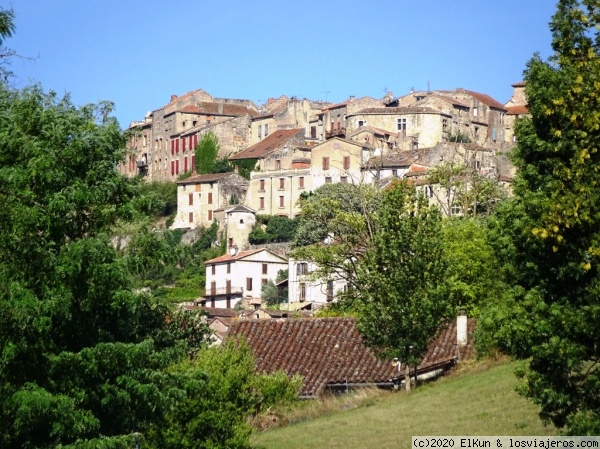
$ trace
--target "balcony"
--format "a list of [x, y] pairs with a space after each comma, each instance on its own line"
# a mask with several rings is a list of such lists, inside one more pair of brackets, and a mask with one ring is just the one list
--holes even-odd
[[223, 296], [227, 295], [234, 296], [243, 296], [243, 287], [222, 287], [220, 288], [210, 288], [206, 290], [206, 296]]

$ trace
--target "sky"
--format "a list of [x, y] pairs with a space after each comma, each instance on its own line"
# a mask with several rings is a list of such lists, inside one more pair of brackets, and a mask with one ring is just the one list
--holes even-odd
[[487, 94], [502, 103], [509, 100], [513, 91], [511, 84], [522, 80], [527, 61], [536, 53], [546, 59], [551, 53], [551, 37], [548, 25], [556, 5], [556, 0], [305, 0], [301, 1], [245, 0], [0, 0], [0, 6], [14, 9], [16, 33], [4, 43], [23, 57], [13, 60], [14, 85], [20, 88], [36, 83], [61, 95], [69, 93], [76, 106], [108, 99], [115, 103], [115, 115], [123, 128], [168, 103], [172, 94], [180, 95], [199, 88], [218, 98], [250, 99], [259, 106], [268, 100], [282, 95], [341, 103], [350, 96], [382, 98], [389, 90], [397, 97], [415, 90], [453, 89], [459, 87]]

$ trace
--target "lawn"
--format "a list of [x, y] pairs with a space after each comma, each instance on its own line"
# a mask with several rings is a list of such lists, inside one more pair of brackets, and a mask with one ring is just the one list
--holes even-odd
[[490, 367], [480, 365], [463, 374], [453, 375], [421, 387], [408, 394], [401, 392], [390, 393], [369, 403], [373, 405], [338, 412], [285, 427], [254, 433], [251, 444], [260, 449], [326, 448], [335, 449], [372, 448], [410, 448], [412, 435], [555, 435], [557, 430], [552, 427], [545, 427], [538, 417], [536, 406], [516, 393], [515, 388], [518, 381], [513, 374], [518, 362], [510, 362]]

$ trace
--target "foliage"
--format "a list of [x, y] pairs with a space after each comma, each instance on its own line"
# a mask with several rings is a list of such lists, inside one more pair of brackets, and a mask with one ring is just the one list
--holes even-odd
[[262, 285], [261, 290], [261, 297], [264, 302], [267, 306], [274, 306], [279, 304], [283, 302], [279, 296], [279, 291], [273, 280], [269, 279], [266, 283]]
[[298, 219], [293, 219], [283, 216], [276, 216], [258, 215], [256, 218], [256, 222], [249, 235], [249, 242], [252, 244], [261, 244], [291, 241], [294, 237], [298, 223]]
[[139, 214], [155, 219], [162, 217], [167, 217], [174, 214], [177, 209], [177, 184], [172, 182], [159, 182], [145, 183], [143, 179], [139, 179], [138, 189], [133, 200], [132, 204], [134, 208]]
[[346, 280], [351, 287], [358, 288], [356, 277], [356, 259], [368, 248], [372, 247], [373, 238], [377, 228], [377, 211], [380, 203], [379, 192], [370, 186], [338, 183], [340, 184], [326, 184], [302, 199], [302, 210], [299, 223], [293, 243], [295, 247], [291, 256], [297, 260], [315, 262], [317, 269], [310, 274], [315, 279], [341, 278]]
[[440, 164], [430, 170], [428, 177], [428, 182], [441, 185], [441, 195], [434, 190], [432, 195], [436, 196], [443, 213], [448, 216], [454, 215], [469, 216], [487, 215], [491, 213], [499, 201], [506, 198], [507, 194], [497, 180], [489, 174], [484, 175], [478, 170], [469, 166], [466, 159], [458, 163], [448, 162]]
[[250, 350], [243, 342], [237, 343], [230, 341], [223, 346], [206, 349], [199, 352], [194, 360], [182, 364], [175, 369], [181, 379], [185, 395], [167, 416], [164, 422], [154, 425], [150, 430], [146, 439], [147, 447], [164, 449], [175, 448], [250, 448], [249, 439], [251, 431], [247, 418], [279, 403], [292, 401], [296, 398], [300, 384], [300, 379], [287, 377], [283, 372], [270, 375], [258, 375], [255, 370], [255, 363]]
[[496, 322], [495, 341], [499, 347], [521, 358], [530, 358], [529, 369], [521, 373], [527, 378], [522, 391], [541, 407], [541, 418], [573, 434], [598, 434], [600, 419], [600, 348], [598, 344], [600, 308], [600, 232], [598, 227], [600, 214], [600, 180], [598, 143], [600, 139], [600, 6], [596, 0], [560, 0], [551, 23], [554, 55], [546, 62], [536, 55], [529, 62], [525, 71], [526, 91], [531, 118], [520, 120], [516, 127], [517, 147], [515, 151], [515, 162], [519, 170], [515, 186], [516, 199], [505, 216], [516, 220], [503, 222], [514, 246], [507, 251], [515, 268], [509, 272], [515, 277], [514, 297], [509, 303], [495, 306], [487, 315], [488, 323]]
[[123, 155], [124, 139], [107, 103], [76, 108], [67, 97], [61, 99], [34, 86], [17, 92], [0, 86], [0, 217], [0, 360], [0, 446], [4, 448], [45, 448], [74, 445], [82, 447], [93, 440], [107, 447], [124, 447], [135, 431], [141, 431], [170, 407], [181, 391], [165, 368], [186, 356], [186, 339], [179, 339], [166, 324], [167, 307], [147, 296], [133, 294], [126, 265], [117, 255], [105, 234], [116, 218], [130, 213], [129, 200], [135, 191], [134, 185], [113, 168]]
[[251, 172], [255, 170], [257, 166], [258, 159], [254, 158], [252, 159], [244, 159], [236, 160], [234, 164], [238, 166], [238, 174], [249, 181]]
[[490, 298], [501, 297], [508, 287], [500, 273], [500, 265], [493, 247], [489, 242], [487, 236], [488, 229], [482, 221], [467, 217], [457, 217], [444, 220], [442, 228], [443, 233], [444, 257], [447, 262], [446, 280], [448, 285], [451, 302], [461, 309], [465, 310], [470, 317], [477, 317], [481, 308], [486, 306]]
[[366, 252], [358, 262], [357, 282], [362, 288], [350, 290], [358, 307], [359, 317], [358, 326], [366, 343], [379, 349], [382, 357], [397, 358], [405, 365], [414, 365], [418, 363], [431, 339], [450, 314], [452, 307], [447, 291], [445, 278], [446, 264], [443, 255], [441, 223], [441, 216], [436, 208], [428, 207], [426, 198], [417, 194], [414, 187], [404, 182], [396, 182], [383, 194], [379, 214], [379, 228], [374, 237], [374, 248]]
[[201, 138], [195, 150], [195, 156], [196, 172], [199, 174], [215, 173], [215, 165], [217, 157], [219, 153], [220, 147], [217, 136], [211, 131], [209, 131], [201, 136]]
[[457, 133], [452, 133], [448, 132], [447, 134], [447, 138], [448, 142], [470, 143], [471, 141], [470, 137], [466, 134], [459, 131], [455, 132]]
[[14, 22], [15, 16], [13, 9], [6, 9], [0, 6], [0, 81], [5, 82], [13, 75], [12, 71], [8, 68], [11, 62], [11, 58], [16, 57], [16, 52], [12, 49], [8, 48], [4, 45], [4, 41], [12, 36], [15, 30], [15, 26]]

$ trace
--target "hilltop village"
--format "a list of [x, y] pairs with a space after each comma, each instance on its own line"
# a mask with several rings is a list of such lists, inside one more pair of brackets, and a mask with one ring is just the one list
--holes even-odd
[[[206, 296], [200, 301], [208, 307], [229, 309], [242, 307], [251, 311], [261, 307], [261, 285], [275, 279], [279, 270], [287, 269], [290, 277], [279, 285], [289, 287], [286, 307], [292, 310], [316, 308], [333, 300], [336, 292], [346, 287], [342, 278], [316, 281], [308, 276], [315, 268], [311, 263], [289, 259], [266, 248], [250, 248], [248, 237], [258, 214], [294, 218], [300, 214], [300, 196], [329, 183], [368, 184], [383, 188], [394, 179], [408, 179], [448, 215], [463, 215], [464, 209], [453, 201], [453, 189], [431, 179], [430, 172], [442, 164], [468, 167], [471, 174], [493, 181], [508, 195], [515, 170], [506, 155], [514, 144], [514, 124], [517, 117], [527, 113], [523, 82], [513, 84], [513, 96], [504, 104], [485, 94], [463, 89], [414, 92], [396, 98], [390, 91], [381, 99], [351, 96], [344, 102], [335, 104], [283, 96], [269, 100], [259, 108], [250, 100], [215, 98], [201, 89], [180, 96], [172, 95], [167, 105], [146, 114], [144, 120], [130, 124], [129, 159], [118, 168], [126, 176], [144, 176], [147, 180], [177, 182], [177, 212], [172, 229], [202, 229], [217, 221], [221, 235], [227, 240], [227, 254], [206, 263]], [[195, 174], [197, 144], [207, 132], [215, 135], [219, 143], [219, 157], [229, 159], [235, 168], [232, 173]], [[248, 180], [237, 173], [237, 163], [250, 162], [253, 168]]]

